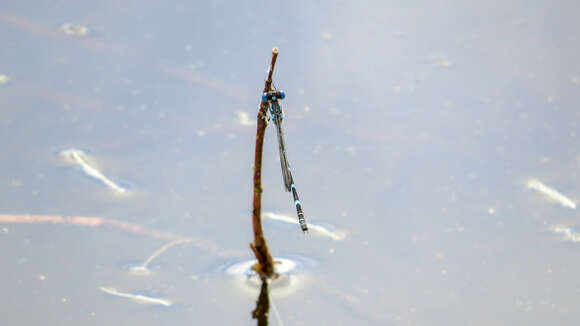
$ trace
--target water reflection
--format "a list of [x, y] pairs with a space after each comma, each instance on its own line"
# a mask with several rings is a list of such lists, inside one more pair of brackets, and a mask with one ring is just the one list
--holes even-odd
[[275, 305], [271, 300], [270, 296], [269, 281], [263, 278], [261, 285], [255, 309], [251, 312], [252, 318], [257, 320], [257, 326], [264, 326], [269, 324], [270, 310], [272, 310], [276, 321], [276, 325], [284, 325], [280, 314]]
[[256, 301], [256, 306], [252, 313], [252, 318], [257, 320], [257, 326], [264, 326], [268, 325], [268, 321], [270, 306], [269, 292], [268, 285], [268, 281], [263, 278], [258, 298]]

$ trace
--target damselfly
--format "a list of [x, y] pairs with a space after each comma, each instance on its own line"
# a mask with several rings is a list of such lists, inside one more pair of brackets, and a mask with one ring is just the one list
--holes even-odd
[[285, 93], [282, 91], [275, 90], [262, 94], [262, 102], [268, 102], [269, 106], [269, 111], [270, 117], [276, 126], [279, 148], [280, 159], [283, 179], [286, 192], [292, 192], [300, 226], [303, 232], [309, 231], [303, 213], [301, 204], [290, 169], [286, 154], [285, 145], [282, 128], [283, 114], [279, 101], [285, 98]]

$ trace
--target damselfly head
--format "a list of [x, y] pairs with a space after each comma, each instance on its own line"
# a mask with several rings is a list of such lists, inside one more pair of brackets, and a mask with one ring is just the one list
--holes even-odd
[[277, 91], [274, 91], [263, 93], [262, 97], [262, 101], [270, 101], [281, 100], [285, 98], [285, 92], [280, 90], [275, 90]]

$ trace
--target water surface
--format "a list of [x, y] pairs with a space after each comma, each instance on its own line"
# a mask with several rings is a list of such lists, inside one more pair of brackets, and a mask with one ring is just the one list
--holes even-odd
[[[264, 222], [271, 249], [276, 256], [304, 257], [313, 262], [298, 271], [305, 283], [298, 291], [272, 299], [286, 325], [546, 325], [574, 325], [579, 316], [578, 245], [555, 231], [556, 224], [580, 233], [576, 208], [560, 205], [526, 184], [536, 179], [576, 203], [579, 195], [580, 47], [575, 33], [579, 28], [575, 2], [560, 2], [557, 6], [539, 1], [486, 2], [477, 4], [448, 1], [405, 4], [390, 2], [340, 3], [319, 1], [236, 3], [221, 1], [202, 3], [38, 1], [0, 6], [0, 37], [4, 42], [0, 57], [0, 134], [3, 152], [0, 167], [0, 214], [92, 217], [130, 223], [196, 241], [169, 249], [149, 264], [152, 274], [138, 277], [129, 271], [169, 240], [110, 224], [91, 227], [68, 223], [1, 223], [0, 242], [4, 255], [0, 283], [6, 295], [0, 300], [2, 319], [12, 325], [64, 325], [255, 324], [249, 317], [258, 294], [238, 287], [219, 267], [251, 258], [250, 202], [255, 115], [272, 46], [280, 49], [274, 84], [286, 91], [284, 128], [288, 155], [308, 221], [346, 231], [344, 240], [303, 235], [298, 226], [270, 219]], [[264, 154], [264, 211], [291, 216], [295, 214], [290, 195], [283, 190], [274, 131], [268, 128]], [[72, 148], [84, 151], [106, 178], [131, 190], [129, 196], [119, 196], [103, 183], [64, 161], [58, 152]], [[171, 307], [144, 304], [102, 292], [100, 287], [172, 301]]]

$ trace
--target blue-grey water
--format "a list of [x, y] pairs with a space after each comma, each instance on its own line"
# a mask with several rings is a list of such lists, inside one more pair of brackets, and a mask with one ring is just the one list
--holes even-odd
[[[0, 152], [0, 244], [2, 255], [0, 312], [3, 322], [12, 325], [250, 325], [258, 290], [246, 289], [223, 272], [225, 266], [250, 258], [252, 178], [255, 126], [240, 117], [240, 112], [254, 120], [273, 46], [281, 49], [274, 75], [275, 86], [286, 91], [284, 128], [288, 155], [308, 222], [347, 231], [344, 241], [302, 234], [298, 226], [272, 220], [264, 221], [265, 232], [274, 256], [301, 257], [308, 262], [296, 271], [299, 282], [295, 290], [272, 298], [283, 325], [576, 325], [580, 315], [580, 245], [549, 229], [558, 223], [580, 233], [577, 210], [525, 186], [535, 178], [574, 202], [580, 197], [580, 54], [578, 6], [574, 1], [397, 2], [269, 1], [238, 2], [74, 1], [1, 2], [0, 6]], [[151, 276], [130, 274], [129, 265], [141, 263], [167, 241], [111, 225], [87, 227], [72, 223], [13, 223], [27, 214], [58, 217], [81, 216], [128, 222], [200, 241], [171, 248], [150, 263]], [[267, 129], [263, 172], [263, 210], [295, 217], [291, 197], [283, 188], [273, 124]], [[131, 191], [122, 196], [62, 157], [61, 150], [80, 149], [106, 177]], [[102, 292], [100, 287], [171, 300], [172, 307], [143, 304]], [[65, 24], [72, 24], [80, 35], [68, 34]], [[270, 325], [280, 324], [271, 312]]]

